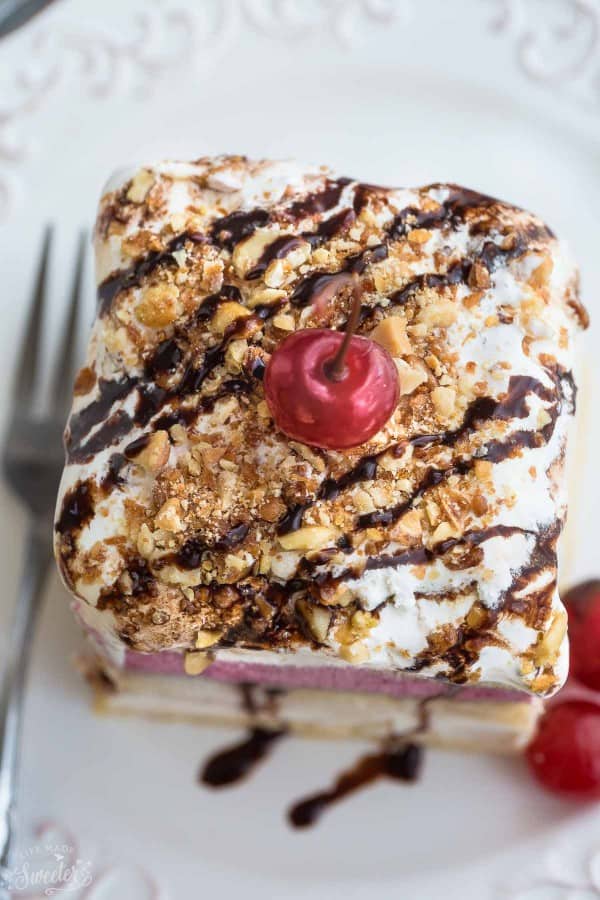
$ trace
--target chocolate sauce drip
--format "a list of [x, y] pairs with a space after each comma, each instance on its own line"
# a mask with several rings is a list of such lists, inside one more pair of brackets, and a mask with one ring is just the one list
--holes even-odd
[[222, 343], [205, 352], [202, 364], [198, 367], [189, 366], [185, 373], [180, 384], [175, 393], [181, 395], [193, 393], [197, 393], [206, 379], [212, 372], [215, 368], [223, 363], [225, 356], [225, 349]]
[[238, 302], [242, 301], [241, 294], [238, 288], [232, 285], [224, 285], [219, 292], [208, 296], [204, 298], [193, 316], [194, 325], [212, 318], [217, 308], [223, 301], [232, 300]]
[[258, 705], [255, 696], [255, 685], [247, 682], [243, 682], [238, 685], [240, 694], [241, 704], [243, 711], [251, 715], [252, 715], [258, 712]]
[[[224, 345], [219, 345], [206, 352], [201, 367], [189, 367], [179, 385], [168, 391], [154, 384], [127, 378], [127, 389], [124, 394], [137, 387], [138, 395], [135, 412], [133, 416], [120, 409], [103, 423], [86, 442], [76, 443], [72, 439], [72, 429], [71, 424], [67, 439], [67, 457], [69, 462], [88, 462], [98, 453], [120, 440], [136, 426], [145, 427], [167, 403], [198, 391], [212, 370], [224, 360]], [[198, 414], [211, 412], [218, 401], [230, 395], [250, 394], [252, 390], [251, 382], [241, 379], [231, 379], [224, 382], [216, 392], [203, 398], [195, 407], [181, 408], [156, 420], [155, 430], [161, 428], [167, 429], [177, 423], [188, 423], [194, 420]], [[94, 401], [89, 407], [73, 417], [78, 433], [83, 434], [83, 427], [87, 422], [86, 415], [89, 409], [94, 414], [88, 418], [91, 422], [97, 413], [98, 401]], [[121, 385], [121, 381], [108, 384]], [[146, 435], [138, 440], [149, 439]]]
[[245, 368], [245, 370], [249, 376], [254, 378], [259, 381], [263, 380], [266, 368], [266, 365], [263, 359], [255, 356]]
[[228, 550], [240, 544], [246, 537], [249, 531], [249, 525], [245, 523], [241, 523], [231, 528], [222, 538], [220, 538], [215, 545], [215, 549], [222, 551]]
[[124, 455], [120, 453], [113, 453], [109, 460], [107, 472], [101, 482], [100, 486], [103, 491], [108, 494], [114, 488], [120, 488], [126, 483], [121, 474], [122, 469], [126, 466], [128, 461]]
[[328, 285], [342, 280], [350, 274], [362, 274], [368, 265], [385, 259], [389, 253], [386, 244], [382, 244], [375, 247], [366, 249], [359, 254], [350, 256], [346, 259], [342, 270], [335, 272], [314, 272], [301, 279], [295, 288], [290, 298], [290, 302], [295, 306], [304, 307], [312, 303], [314, 297], [322, 293]]
[[371, 248], [368, 248], [360, 253], [347, 258], [345, 264], [345, 270], [353, 274], [363, 274], [367, 266], [381, 261], [387, 258], [388, 254], [388, 249], [387, 245], [382, 243]]
[[248, 211], [239, 210], [217, 220], [213, 224], [211, 230], [211, 237], [219, 245], [225, 247], [231, 251], [242, 239], [251, 235], [257, 228], [265, 226], [269, 221], [269, 214], [265, 209], [258, 208]]
[[182, 358], [182, 352], [176, 341], [172, 338], [160, 342], [154, 354], [146, 364], [146, 370], [148, 375], [155, 376], [175, 371]]
[[283, 535], [298, 530], [302, 525], [304, 513], [316, 502], [312, 500], [305, 504], [296, 504], [289, 508], [279, 522], [277, 530], [278, 534]]
[[138, 397], [134, 416], [132, 420], [130, 418], [130, 425], [137, 424], [135, 425], [146, 426], [172, 395], [169, 391], [153, 383], [141, 382], [138, 386]]
[[477, 260], [487, 268], [490, 273], [496, 270], [499, 264], [521, 256], [525, 250], [525, 243], [522, 237], [519, 235], [512, 246], [504, 248], [491, 241], [486, 241], [481, 250], [477, 255]]
[[302, 238], [292, 235], [281, 235], [266, 246], [257, 263], [245, 276], [245, 280], [255, 280], [261, 277], [269, 265], [273, 260], [282, 258], [295, 249], [303, 244]]
[[149, 568], [147, 561], [140, 557], [137, 557], [128, 563], [127, 571], [131, 580], [131, 592], [132, 596], [146, 595], [150, 593], [155, 584], [155, 579], [153, 574]]
[[103, 316], [108, 314], [117, 295], [122, 291], [139, 285], [141, 281], [159, 267], [176, 265], [176, 261], [172, 254], [183, 247], [188, 240], [197, 243], [203, 243], [207, 240], [203, 235], [193, 232], [185, 232], [172, 239], [163, 251], [153, 251], [134, 263], [126, 269], [119, 271], [105, 279], [98, 287], [98, 315]]
[[67, 491], [63, 497], [60, 514], [55, 525], [55, 530], [63, 536], [67, 536], [79, 530], [90, 521], [94, 513], [93, 484], [91, 480], [78, 483]]
[[174, 560], [178, 566], [184, 569], [189, 570], [197, 569], [201, 564], [203, 556], [209, 549], [208, 545], [199, 537], [195, 537], [187, 540], [175, 555]]
[[288, 817], [291, 824], [298, 829], [314, 825], [327, 808], [347, 796], [383, 777], [387, 777], [406, 782], [415, 782], [419, 776], [423, 757], [423, 749], [417, 744], [408, 744], [373, 754], [365, 755], [359, 759], [353, 768], [342, 773], [331, 789], [312, 795], [306, 799], [297, 803], [289, 810]]
[[388, 526], [395, 522], [411, 509], [416, 500], [432, 488], [440, 484], [452, 475], [464, 475], [473, 467], [475, 460], [461, 461], [443, 469], [432, 467], [428, 468], [420, 482], [407, 499], [392, 507], [359, 516], [357, 526], [361, 529], [383, 525]]
[[562, 523], [557, 522], [537, 536], [529, 561], [514, 577], [511, 586], [501, 595], [499, 604], [494, 609], [480, 607], [481, 618], [472, 626], [465, 622], [456, 629], [456, 641], [441, 653], [439, 647], [429, 647], [420, 653], [414, 663], [407, 671], [418, 672], [435, 662], [445, 662], [450, 672], [445, 676], [457, 684], [464, 684], [468, 679], [468, 671], [479, 657], [482, 634], [486, 633], [486, 643], [494, 644], [493, 631], [499, 618], [507, 612], [517, 614], [526, 626], [539, 630], [544, 626], [551, 608], [556, 584], [554, 579], [544, 579], [539, 589], [531, 591], [531, 586], [541, 572], [550, 567], [556, 571], [556, 546]]
[[194, 410], [194, 418], [198, 412], [207, 413], [212, 411], [217, 402], [230, 396], [239, 396], [251, 394], [253, 387], [248, 381], [242, 379], [231, 379], [223, 382], [217, 391], [202, 398], [196, 410]]
[[213, 551], [226, 551], [240, 544], [248, 534], [249, 524], [241, 523], [232, 528], [216, 541], [211, 544], [199, 535], [188, 539], [173, 557], [173, 561], [182, 568], [192, 570], [199, 567], [205, 553]]
[[[450, 447], [488, 421], [504, 421], [513, 418], [525, 418], [528, 414], [527, 396], [535, 392], [542, 400], [550, 401], [554, 396], [551, 389], [532, 376], [510, 376], [506, 397], [501, 400], [484, 397], [475, 399], [468, 407], [463, 421], [457, 429], [438, 433], [416, 435], [407, 441], [417, 448], [440, 444]], [[363, 457], [349, 472], [337, 479], [325, 479], [315, 497], [290, 507], [278, 523], [278, 534], [285, 534], [299, 529], [302, 525], [304, 513], [320, 500], [334, 500], [342, 490], [364, 481], [373, 480], [377, 473], [377, 456]], [[417, 498], [452, 475], [464, 475], [474, 466], [476, 459], [458, 462], [445, 469], [429, 468], [409, 499], [387, 510], [379, 510], [359, 517], [358, 527], [363, 528], [391, 524], [411, 508]], [[491, 441], [477, 458], [498, 462], [512, 454], [518, 447], [537, 447], [551, 436], [559, 410], [558, 408], [551, 413], [551, 419], [541, 432], [519, 431], [502, 441]], [[403, 450], [404, 444], [398, 445], [398, 450]]]
[[222, 751], [211, 757], [200, 772], [199, 780], [202, 784], [212, 787], [219, 787], [231, 785], [243, 779], [265, 758], [272, 745], [282, 737], [286, 732], [268, 730], [261, 728], [255, 728], [250, 733], [249, 737], [241, 743]]
[[423, 447], [438, 443], [452, 447], [463, 437], [477, 430], [478, 426], [488, 421], [506, 421], [512, 418], [525, 418], [529, 413], [527, 398], [532, 392], [545, 401], [553, 400], [553, 391], [533, 377], [516, 375], [509, 379], [507, 395], [503, 401], [487, 397], [476, 398], [467, 408], [463, 421], [457, 429], [437, 433], [417, 435], [408, 440], [414, 447]]
[[367, 183], [360, 183], [356, 185], [354, 196], [353, 207], [357, 217], [363, 209], [367, 206], [372, 198], [379, 198], [385, 202], [388, 192], [393, 189]]
[[451, 550], [459, 546], [476, 547], [496, 537], [508, 538], [516, 534], [531, 535], [535, 536], [534, 532], [516, 526], [496, 525], [486, 529], [467, 531], [459, 538], [450, 538], [435, 545], [431, 548], [417, 547], [397, 553], [368, 558], [365, 569], [372, 570], [389, 567], [397, 567], [405, 565], [421, 565], [429, 563], [443, 556]]
[[142, 450], [146, 448], [150, 440], [150, 434], [144, 434], [133, 441], [126, 445], [123, 452], [126, 458], [130, 460], [135, 458]]
[[105, 421], [86, 442], [75, 446], [67, 446], [67, 457], [69, 462], [85, 463], [90, 462], [95, 455], [123, 438], [132, 428], [132, 418], [122, 410], [118, 410]]
[[349, 471], [337, 479], [326, 479], [321, 486], [319, 492], [319, 498], [327, 501], [333, 500], [338, 496], [340, 492], [360, 482], [375, 480], [377, 473], [377, 468], [378, 464], [376, 456], [368, 456], [363, 458]]
[[[498, 204], [499, 200], [478, 192], [456, 186], [449, 186], [451, 191], [447, 199], [438, 207], [431, 210], [424, 210], [414, 207], [408, 207], [404, 209], [395, 217], [389, 230], [391, 238], [404, 238], [412, 229], [421, 228], [430, 229], [439, 228], [445, 225], [455, 228], [464, 222], [466, 213], [480, 209], [485, 209]], [[431, 184], [431, 188], [438, 187]]]
[[315, 296], [322, 293], [327, 286], [340, 280], [340, 272], [326, 273], [317, 271], [310, 274], [303, 278], [297, 285], [291, 295], [290, 300], [290, 304], [300, 307], [304, 307], [310, 304]]
[[70, 417], [66, 434], [65, 442], [68, 460], [72, 459], [72, 453], [77, 451], [83, 440], [96, 425], [105, 420], [114, 403], [124, 398], [136, 384], [136, 378], [126, 376], [112, 382], [102, 378], [98, 379], [98, 388], [99, 396], [86, 407]]
[[348, 178], [341, 178], [334, 180], [327, 180], [324, 188], [317, 192], [311, 193], [304, 198], [293, 203], [283, 211], [285, 215], [295, 219], [299, 219], [314, 215], [321, 214], [338, 205], [343, 190], [346, 185], [350, 184], [352, 180]]
[[[505, 421], [514, 418], [525, 418], [528, 414], [527, 397], [533, 392], [542, 399], [549, 400], [553, 398], [552, 390], [535, 378], [528, 376], [511, 376], [506, 397], [499, 401], [488, 398], [478, 398], [468, 408], [464, 421], [458, 429], [439, 434], [419, 435], [409, 440], [416, 446], [437, 443], [452, 446], [462, 437], [486, 421], [497, 420]], [[502, 441], [491, 441], [479, 455], [469, 460], [459, 461], [444, 469], [429, 468], [409, 497], [393, 507], [360, 516], [358, 520], [358, 528], [365, 528], [391, 524], [403, 516], [424, 493], [441, 483], [451, 476], [467, 474], [479, 459], [497, 462], [508, 457], [519, 447], [537, 446], [549, 438], [547, 434], [528, 431], [519, 431]], [[560, 410], [560, 400], [551, 413], [550, 425], [553, 429]]]
[[315, 232], [307, 232], [303, 233], [302, 237], [311, 244], [313, 248], [317, 247], [324, 242], [334, 237], [350, 228], [356, 220], [356, 215], [353, 209], [347, 208], [342, 210], [338, 213], [322, 221], [318, 226]]
[[401, 306], [408, 302], [418, 291], [429, 288], [444, 287], [466, 282], [471, 268], [471, 261], [461, 260], [450, 266], [445, 274], [431, 273], [425, 273], [417, 276], [403, 288], [393, 293], [389, 298], [392, 304]]
[[315, 497], [303, 503], [294, 505], [288, 509], [278, 524], [278, 534], [282, 535], [299, 529], [302, 524], [304, 513], [316, 503], [321, 500], [330, 501], [335, 499], [340, 492], [360, 482], [374, 480], [377, 473], [377, 457], [369, 456], [361, 459], [353, 468], [337, 479], [328, 478], [323, 481]]

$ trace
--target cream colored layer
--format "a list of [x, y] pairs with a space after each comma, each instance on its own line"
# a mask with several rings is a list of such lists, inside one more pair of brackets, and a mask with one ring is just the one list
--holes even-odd
[[313, 690], [296, 690], [279, 694], [274, 698], [259, 688], [254, 688], [255, 713], [245, 709], [239, 688], [201, 678], [143, 675], [111, 670], [110, 677], [117, 689], [112, 690], [97, 676], [98, 668], [89, 672], [96, 691], [96, 708], [103, 713], [136, 715], [169, 721], [181, 721], [241, 727], [260, 726], [273, 729], [285, 728], [298, 735], [327, 738], [383, 739], [404, 734], [417, 742], [446, 749], [492, 753], [518, 753], [530, 741], [543, 703], [535, 698], [520, 702], [476, 702], [451, 699], [433, 699], [425, 703], [412, 699], [394, 699], [379, 695]]

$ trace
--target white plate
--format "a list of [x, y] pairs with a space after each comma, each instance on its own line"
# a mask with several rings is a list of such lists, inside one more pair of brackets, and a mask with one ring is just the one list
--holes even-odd
[[[0, 186], [3, 271], [0, 379], [5, 385], [11, 369], [43, 223], [51, 218], [61, 226], [53, 279], [58, 307], [79, 225], [90, 222], [104, 177], [123, 162], [224, 151], [325, 162], [366, 180], [406, 185], [443, 179], [461, 182], [537, 210], [572, 246], [581, 263], [585, 298], [593, 314], [600, 285], [598, 214], [600, 207], [600, 9], [588, 0], [501, 2], [426, 0], [272, 0], [241, 2], [65, 0], [0, 45]], [[485, 898], [514, 896], [515, 880], [529, 900], [562, 896], [599, 897], [600, 809], [569, 806], [535, 788], [522, 762], [428, 753], [423, 780], [411, 788], [383, 782], [332, 809], [312, 831], [297, 834], [285, 826], [284, 811], [293, 800], [327, 784], [364, 749], [356, 744], [282, 740], [268, 764], [246, 783], [217, 794], [195, 785], [195, 772], [206, 754], [236, 736], [216, 730], [95, 717], [68, 660], [81, 643], [57, 577], [52, 577], [34, 656], [24, 741], [21, 817], [24, 849], [36, 842], [26, 834], [38, 821], [53, 818], [72, 834], [55, 839], [79, 844], [81, 858], [93, 866], [92, 900], [136, 900], [153, 895], [137, 864], [160, 884], [164, 897], [338, 897]], [[586, 418], [588, 462], [578, 455], [567, 559], [569, 580], [598, 573], [595, 516], [600, 500], [595, 453], [599, 425]], [[23, 515], [11, 498], [1, 493], [0, 553], [6, 592], [0, 621], [7, 621], [16, 584]], [[587, 368], [591, 386], [600, 389], [597, 364]], [[7, 390], [1, 392], [2, 415], [6, 414]]]

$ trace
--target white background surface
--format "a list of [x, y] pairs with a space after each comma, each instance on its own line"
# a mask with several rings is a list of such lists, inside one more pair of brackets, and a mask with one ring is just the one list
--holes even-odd
[[[231, 0], [227, 2], [64, 0], [0, 46], [0, 240], [3, 290], [0, 299], [0, 415], [6, 416], [8, 386], [43, 224], [52, 219], [60, 228], [53, 270], [54, 314], [48, 324], [48, 344], [57, 330], [78, 226], [91, 224], [100, 187], [112, 169], [130, 161], [230, 152], [325, 162], [362, 180], [405, 185], [441, 180], [460, 182], [534, 209], [569, 243], [581, 263], [584, 297], [594, 316], [600, 284], [600, 59], [598, 3], [581, 0], [363, 0]], [[285, 826], [284, 811], [292, 801], [327, 784], [364, 749], [357, 744], [281, 741], [268, 764], [247, 783], [217, 794], [194, 785], [196, 769], [206, 754], [235, 736], [214, 730], [96, 718], [68, 659], [81, 644], [56, 575], [52, 575], [34, 654], [25, 731], [21, 820], [25, 831], [50, 816], [74, 834], [95, 867], [142, 865], [172, 900], [202, 897], [409, 897], [418, 900], [507, 897], [584, 900], [599, 895], [600, 809], [574, 807], [538, 791], [521, 762], [428, 753], [423, 780], [412, 788], [385, 781], [333, 809], [309, 833], [294, 833]], [[581, 406], [586, 435], [577, 452], [566, 578], [599, 574], [596, 519], [600, 494], [595, 450], [599, 430], [592, 416], [600, 375], [591, 352]], [[0, 487], [0, 561], [3, 577], [0, 623], [8, 621], [17, 581], [24, 515], [4, 489]], [[142, 877], [121, 868], [91, 889], [92, 900], [135, 900], [152, 896]], [[552, 866], [575, 892], [535, 883], [552, 878]], [[588, 334], [588, 349], [598, 345], [598, 324]]]

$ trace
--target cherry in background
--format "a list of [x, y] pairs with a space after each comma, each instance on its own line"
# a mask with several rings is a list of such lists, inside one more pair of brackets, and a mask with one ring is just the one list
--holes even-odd
[[549, 708], [541, 720], [537, 733], [527, 750], [527, 759], [536, 778], [547, 789], [579, 800], [600, 800], [600, 704], [579, 700], [561, 702]]
[[562, 598], [567, 610], [569, 619], [569, 632], [571, 651], [571, 675], [586, 686], [594, 690], [600, 691], [600, 580], [590, 580], [568, 591]]
[[[593, 694], [587, 699], [558, 700], [548, 708], [540, 722], [537, 733], [527, 750], [527, 760], [537, 780], [551, 791], [582, 800], [600, 800], [600, 580], [590, 580], [571, 589], [562, 598], [568, 613], [571, 651], [570, 673], [575, 694], [587, 688], [598, 692], [597, 703]], [[586, 688], [577, 687], [577, 681]]]
[[310, 445], [339, 450], [357, 446], [367, 441], [385, 425], [397, 405], [399, 390], [397, 369], [389, 353], [380, 345], [366, 338], [353, 335], [359, 321], [361, 298], [358, 282], [353, 278], [353, 309], [345, 334], [328, 329], [306, 329], [290, 334], [274, 352], [266, 369], [264, 381], [265, 397], [276, 424], [289, 437]]

